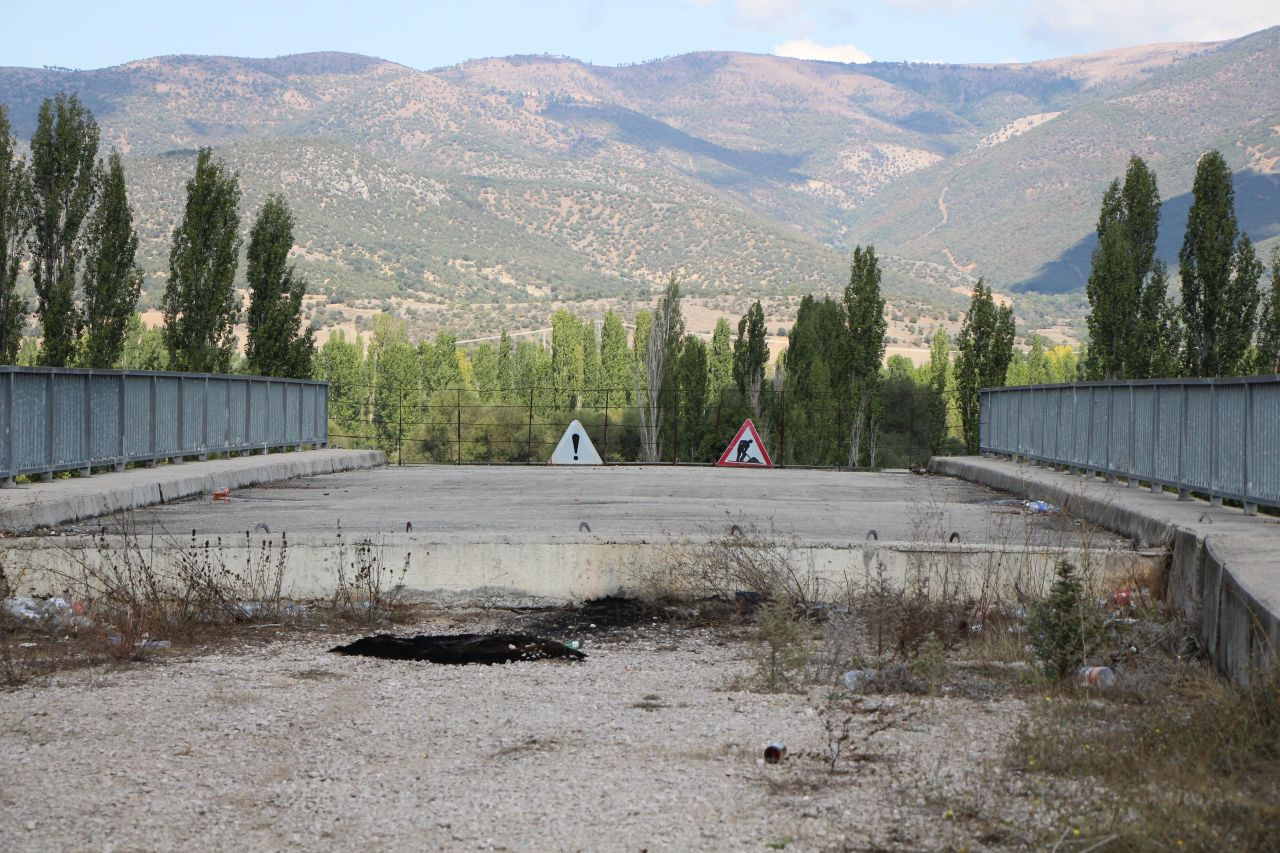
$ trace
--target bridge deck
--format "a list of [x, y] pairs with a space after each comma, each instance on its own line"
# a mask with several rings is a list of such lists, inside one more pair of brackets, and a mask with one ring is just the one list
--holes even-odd
[[[547, 542], [612, 539], [661, 541], [722, 535], [734, 524], [806, 543], [862, 543], [874, 529], [881, 541], [941, 542], [957, 531], [962, 543], [992, 542], [1073, 547], [1081, 545], [1079, 528], [1069, 519], [996, 503], [1007, 496], [987, 488], [947, 477], [803, 470], [748, 471], [681, 467], [550, 468], [546, 467], [426, 466], [399, 468], [392, 467], [305, 478], [235, 490], [228, 501], [212, 501], [208, 495], [105, 519], [110, 528], [131, 524], [137, 532], [165, 531], [171, 534], [238, 534], [264, 524], [274, 533], [304, 534], [336, 531], [403, 533], [409, 523], [417, 537], [453, 542]], [[1127, 544], [1115, 537], [1098, 533], [1092, 545]]]

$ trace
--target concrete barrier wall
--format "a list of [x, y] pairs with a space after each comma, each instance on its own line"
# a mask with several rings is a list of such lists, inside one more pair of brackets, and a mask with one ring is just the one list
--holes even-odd
[[1065, 507], [1070, 513], [1133, 539], [1135, 544], [1162, 546], [1172, 549], [1166, 591], [1169, 601], [1197, 631], [1197, 638], [1208, 657], [1223, 674], [1240, 684], [1248, 684], [1258, 668], [1275, 665], [1280, 644], [1280, 581], [1275, 554], [1280, 545], [1280, 526], [1272, 519], [1245, 516], [1240, 510], [1216, 507], [1202, 501], [1179, 501], [1172, 495], [1157, 494], [1016, 462], [975, 457], [936, 457], [929, 463], [932, 470], [1031, 499], [1048, 501]]
[[[609, 594], [639, 592], [683, 561], [698, 559], [706, 542], [681, 541], [659, 544], [648, 541], [443, 542], [412, 534], [393, 534], [358, 541], [327, 534], [287, 538], [283, 589], [288, 597], [305, 600], [333, 597], [342, 570], [349, 579], [364, 565], [381, 572], [384, 585], [400, 584], [413, 596], [480, 599], [495, 591], [509, 597], [562, 601], [582, 600]], [[817, 579], [821, 597], [832, 598], [850, 585], [862, 585], [879, 575], [899, 588], [906, 583], [922, 583], [935, 594], [945, 589], [989, 601], [1014, 601], [1019, 593], [1038, 592], [1049, 584], [1058, 559], [1093, 560], [1103, 573], [1120, 578], [1147, 577], [1162, 570], [1163, 555], [1120, 550], [1083, 552], [1073, 549], [870, 542], [856, 545], [818, 545], [783, 548], [792, 565]], [[11, 539], [5, 556], [7, 571], [22, 593], [46, 595], [76, 590], [88, 567], [95, 572], [128, 559], [143, 561], [165, 576], [175, 576], [183, 563], [197, 564], [205, 558], [205, 541], [218, 564], [242, 573], [247, 565], [274, 564], [280, 553], [282, 537], [250, 534], [231, 540], [138, 541], [116, 536]]]

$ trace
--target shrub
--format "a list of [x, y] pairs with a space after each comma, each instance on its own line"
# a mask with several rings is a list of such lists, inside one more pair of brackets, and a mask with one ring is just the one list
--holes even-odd
[[1046, 676], [1060, 680], [1070, 677], [1103, 644], [1105, 633], [1101, 613], [1087, 601], [1083, 585], [1072, 564], [1062, 560], [1057, 567], [1055, 580], [1047, 597], [1033, 606], [1029, 614], [1028, 629], [1031, 644]]

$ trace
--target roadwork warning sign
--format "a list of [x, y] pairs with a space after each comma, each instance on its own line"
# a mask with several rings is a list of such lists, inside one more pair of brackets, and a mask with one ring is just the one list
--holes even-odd
[[772, 468], [772, 462], [762, 443], [758, 433], [751, 419], [747, 419], [717, 462], [718, 466], [727, 467]]

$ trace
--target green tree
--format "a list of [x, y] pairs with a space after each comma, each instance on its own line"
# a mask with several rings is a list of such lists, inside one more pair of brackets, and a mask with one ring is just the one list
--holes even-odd
[[609, 403], [613, 406], [623, 406], [631, 401], [634, 390], [634, 358], [628, 347], [626, 332], [620, 316], [609, 310], [604, 316], [601, 332], [601, 361], [602, 383], [610, 392]]
[[164, 334], [173, 369], [194, 372], [227, 372], [235, 349], [234, 327], [239, 311], [239, 302], [233, 285], [241, 245], [237, 208], [240, 198], [238, 175], [229, 171], [221, 161], [214, 163], [209, 147], [199, 150], [194, 176], [187, 182], [184, 215], [173, 233], [169, 261], [169, 274], [162, 305], [165, 322]]
[[709, 452], [706, 415], [709, 398], [708, 350], [706, 344], [696, 335], [686, 335], [678, 356], [675, 371], [675, 397], [678, 407], [677, 424], [678, 436], [677, 459], [687, 461], [714, 461], [706, 458]]
[[74, 359], [81, 322], [75, 296], [78, 261], [82, 254], [82, 229], [97, 196], [95, 164], [99, 143], [99, 129], [93, 117], [75, 95], [60, 94], [43, 102], [31, 142], [32, 228], [30, 244], [32, 259], [31, 271], [37, 297], [37, 311], [42, 331], [41, 365], [65, 367]]
[[12, 136], [6, 107], [0, 103], [0, 363], [15, 364], [22, 341], [22, 331], [27, 311], [27, 301], [17, 292], [17, 279], [22, 267], [24, 245], [31, 227], [31, 191], [25, 158], [16, 154], [17, 140]]
[[124, 175], [119, 153], [111, 151], [105, 171], [99, 166], [100, 198], [87, 224], [85, 269], [82, 281], [84, 334], [79, 343], [78, 364], [92, 368], [111, 368], [119, 359], [123, 351], [127, 324], [134, 315], [143, 279], [142, 267], [135, 261], [138, 240], [127, 199]]
[[980, 390], [985, 387], [999, 387], [1004, 385], [1009, 364], [1012, 358], [1015, 329], [1011, 306], [997, 306], [984, 281], [980, 279], [974, 288], [970, 308], [965, 317], [957, 342], [958, 355], [955, 367], [955, 380], [963, 434], [967, 450], [971, 454], [978, 453], [980, 438]]
[[1126, 378], [1129, 374], [1128, 356], [1139, 297], [1139, 286], [1127, 230], [1126, 212], [1119, 180], [1112, 182], [1105, 195], [1097, 229], [1099, 244], [1093, 253], [1090, 275], [1086, 285], [1086, 294], [1090, 304], [1090, 312], [1086, 320], [1090, 343], [1086, 368], [1091, 379]]
[[421, 382], [424, 399], [429, 399], [439, 391], [460, 389], [465, 385], [458, 358], [457, 334], [444, 330], [439, 330], [433, 343], [424, 341], [419, 345], [418, 350], [421, 361]]
[[950, 365], [950, 345], [946, 331], [940, 327], [935, 332], [931, 339], [929, 373], [929, 417], [930, 423], [929, 444], [931, 456], [941, 454], [948, 434], [947, 421], [947, 382]]
[[365, 437], [365, 424], [364, 402], [367, 398], [367, 378], [365, 371], [363, 339], [358, 334], [353, 341], [348, 341], [343, 330], [339, 329], [334, 331], [316, 353], [312, 364], [315, 378], [329, 382], [329, 409], [332, 432], [339, 436]]
[[372, 419], [379, 445], [386, 451], [396, 453], [398, 463], [403, 457], [404, 443], [424, 420], [422, 408], [423, 395], [420, 379], [421, 369], [417, 351], [409, 342], [405, 324], [384, 314], [374, 316], [372, 333], [367, 359], [373, 385], [372, 406]]
[[169, 365], [168, 353], [165, 347], [162, 329], [155, 327], [147, 327], [139, 314], [135, 312], [127, 319], [121, 356], [117, 364], [113, 365], [125, 370], [148, 370], [152, 371], [167, 370]]
[[1235, 374], [1242, 369], [1254, 331], [1258, 298], [1257, 286], [1262, 268], [1246, 235], [1238, 235], [1231, 173], [1220, 153], [1212, 150], [1199, 160], [1193, 185], [1193, 197], [1182, 247], [1179, 254], [1183, 317], [1185, 326], [1184, 366], [1190, 376], [1221, 376]]
[[880, 413], [880, 371], [884, 356], [887, 322], [884, 313], [884, 300], [880, 291], [881, 273], [873, 246], [857, 246], [854, 251], [849, 283], [844, 292], [844, 304], [850, 338], [850, 467], [861, 463], [863, 440], [867, 440], [871, 466], [875, 466], [874, 451]]
[[734, 364], [730, 324], [726, 318], [719, 317], [713, 332], [709, 356], [709, 386], [712, 396], [719, 396], [734, 380], [733, 372]]
[[581, 344], [584, 354], [583, 385], [583, 405], [592, 408], [600, 408], [604, 403], [603, 386], [603, 371], [601, 351], [594, 319], [581, 323], [580, 328], [582, 339]]
[[787, 396], [785, 401], [786, 451], [789, 459], [801, 464], [828, 465], [842, 464], [847, 457], [843, 417], [850, 386], [850, 340], [843, 303], [828, 299], [818, 300], [807, 294], [801, 301], [794, 323], [789, 331], [785, 362]]
[[246, 361], [249, 372], [265, 376], [303, 377], [311, 375], [311, 363], [314, 352], [314, 331], [310, 328], [302, 329], [302, 302], [306, 287], [306, 280], [287, 259], [293, 246], [295, 220], [283, 196], [271, 193], [260, 209], [251, 230], [247, 256], [246, 278], [250, 293], [247, 321]]
[[585, 367], [584, 337], [579, 320], [569, 311], [562, 309], [555, 312], [552, 318], [551, 351], [557, 407], [566, 411], [579, 408], [584, 385]]
[[733, 376], [739, 391], [750, 404], [752, 417], [759, 417], [761, 413], [760, 395], [763, 384], [764, 369], [768, 361], [767, 335], [762, 307], [757, 299], [739, 322], [737, 337], [734, 344]]
[[1255, 370], [1259, 373], [1280, 373], [1280, 246], [1272, 252], [1270, 282], [1262, 308], [1258, 331], [1255, 359]]
[[499, 402], [498, 390], [501, 386], [499, 372], [499, 358], [497, 348], [491, 343], [486, 341], [479, 344], [470, 353], [473, 381], [480, 402], [489, 405]]

